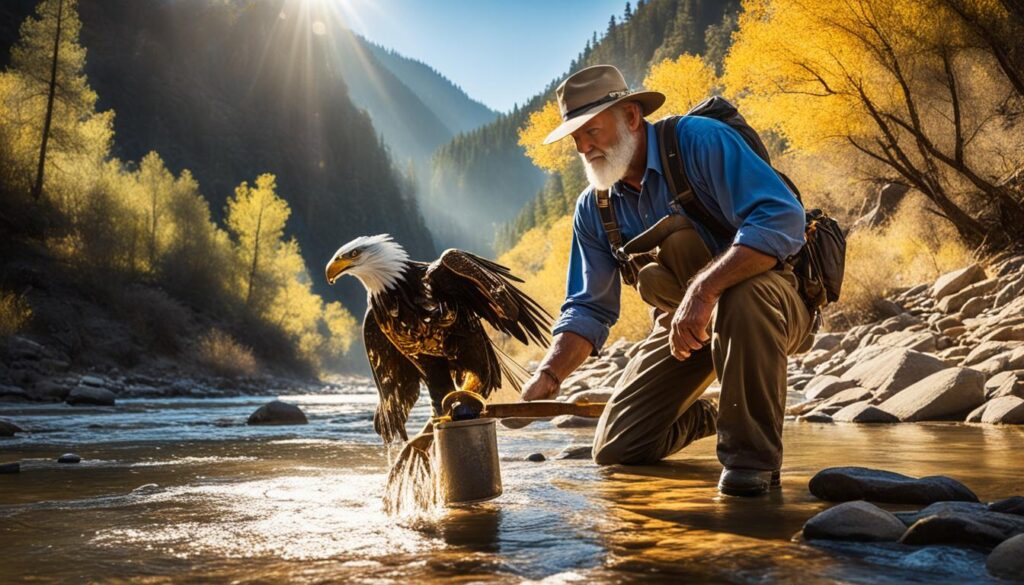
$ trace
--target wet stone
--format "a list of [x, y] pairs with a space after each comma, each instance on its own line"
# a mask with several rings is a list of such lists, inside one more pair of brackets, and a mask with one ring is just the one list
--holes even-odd
[[843, 503], [822, 512], [807, 521], [803, 529], [803, 536], [808, 539], [846, 540], [855, 541], [896, 542], [906, 530], [906, 526], [893, 514], [866, 501], [853, 501]]
[[943, 476], [932, 476], [921, 478], [915, 478], [897, 473], [860, 467], [835, 467], [825, 469], [817, 473], [809, 482], [809, 489], [812, 494], [822, 500], [837, 501], [865, 500], [878, 502], [910, 504], [929, 504], [942, 501], [960, 501], [977, 502], [977, 496], [963, 484], [951, 478]]
[[1014, 496], [1007, 498], [990, 503], [987, 509], [990, 511], [1012, 514], [1024, 516], [1024, 496]]
[[9, 462], [0, 464], [0, 474], [15, 474], [20, 472], [20, 462]]
[[989, 555], [986, 561], [986, 568], [991, 575], [1004, 579], [1016, 581], [1024, 581], [1024, 535], [1017, 535], [999, 544]]
[[63, 463], [76, 464], [81, 461], [81, 457], [74, 453], [66, 453], [57, 458], [57, 463]]
[[1024, 517], [988, 511], [985, 507], [975, 510], [960, 510], [954, 509], [940, 510], [936, 513], [922, 518], [909, 527], [901, 539], [901, 543], [911, 545], [951, 544], [991, 549], [1010, 537], [1024, 533]]
[[525, 459], [526, 461], [535, 462], [542, 462], [546, 460], [546, 458], [543, 453], [536, 452], [538, 453], [532, 453], [526, 456]]
[[308, 421], [305, 415], [298, 406], [275, 400], [268, 403], [260, 407], [249, 416], [246, 424], [253, 425], [288, 425], [307, 424]]

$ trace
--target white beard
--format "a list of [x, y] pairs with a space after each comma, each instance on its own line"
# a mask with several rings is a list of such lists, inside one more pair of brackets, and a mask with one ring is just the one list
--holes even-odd
[[605, 156], [596, 158], [591, 162], [587, 161], [583, 153], [578, 154], [583, 162], [588, 181], [598, 190], [605, 190], [610, 189], [612, 185], [623, 178], [626, 174], [637, 148], [636, 142], [632, 138], [625, 116], [616, 115], [616, 127], [619, 138], [619, 142], [605, 151]]

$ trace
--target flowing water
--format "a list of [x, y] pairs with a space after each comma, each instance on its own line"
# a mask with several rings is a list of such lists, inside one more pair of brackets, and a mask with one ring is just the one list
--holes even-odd
[[[443, 511], [414, 524], [385, 515], [381, 498], [390, 455], [371, 430], [376, 393], [368, 387], [348, 395], [288, 396], [309, 415], [310, 425], [295, 427], [246, 427], [244, 421], [266, 398], [123, 400], [114, 408], [0, 405], [0, 415], [36, 432], [0, 442], [0, 462], [21, 460], [22, 473], [0, 477], [0, 582], [111, 582], [268, 583], [283, 582], [396, 583], [484, 582], [603, 583], [646, 582], [811, 583], [986, 582], [982, 553], [943, 547], [912, 549], [850, 545], [821, 548], [791, 540], [806, 519], [828, 506], [807, 494], [806, 483], [816, 470], [833, 465], [866, 465], [917, 475], [944, 473], [965, 481], [984, 501], [1024, 491], [1020, 453], [1024, 451], [1024, 429], [943, 424], [878, 426], [787, 424], [783, 490], [768, 497], [750, 500], [719, 497], [715, 489], [719, 469], [712, 440], [703, 440], [659, 466], [599, 468], [589, 461], [524, 462], [525, 455], [539, 451], [551, 457], [568, 444], [589, 442], [589, 431], [556, 429], [546, 422], [515, 431], [499, 427], [504, 495], [484, 505]], [[54, 458], [70, 450], [84, 457], [80, 465], [57, 464]], [[408, 427], [418, 430], [428, 416], [423, 400]]]

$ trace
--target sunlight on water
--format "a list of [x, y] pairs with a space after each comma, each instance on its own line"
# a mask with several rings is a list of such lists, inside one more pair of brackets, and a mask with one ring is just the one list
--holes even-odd
[[334, 558], [367, 559], [399, 553], [413, 553], [423, 548], [427, 540], [422, 534], [398, 526], [385, 512], [380, 498], [366, 496], [378, 491], [385, 477], [378, 474], [348, 474], [341, 476], [324, 474], [316, 476], [290, 476], [238, 483], [228, 483], [175, 488], [152, 496], [149, 503], [170, 502], [204, 511], [199, 517], [191, 516], [186, 522], [175, 522], [172, 515], [159, 524], [127, 529], [117, 528], [101, 531], [92, 540], [99, 546], [160, 548], [181, 559], [213, 554], [231, 557], [277, 557], [289, 560], [309, 560]]

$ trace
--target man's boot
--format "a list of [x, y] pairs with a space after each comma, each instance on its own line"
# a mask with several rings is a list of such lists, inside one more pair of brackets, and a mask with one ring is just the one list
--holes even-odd
[[732, 496], [751, 497], [767, 494], [771, 490], [780, 488], [780, 470], [775, 471], [733, 468], [724, 468], [720, 477], [718, 488], [721, 493]]

